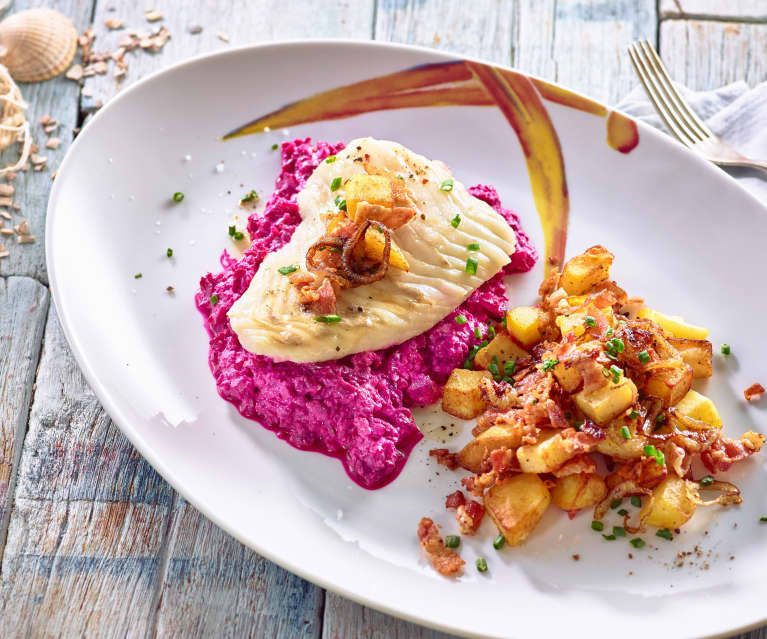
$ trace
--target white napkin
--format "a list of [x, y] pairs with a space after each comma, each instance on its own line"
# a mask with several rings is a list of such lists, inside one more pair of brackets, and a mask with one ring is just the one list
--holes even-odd
[[[679, 85], [675, 85], [694, 110], [716, 135], [744, 155], [767, 162], [767, 82], [761, 83], [751, 90], [745, 82], [737, 82], [712, 91], [695, 92]], [[617, 108], [659, 129], [669, 132], [660, 119], [641, 86], [637, 87], [618, 104]], [[767, 173], [762, 178], [754, 170], [728, 169], [729, 173], [767, 206]]]

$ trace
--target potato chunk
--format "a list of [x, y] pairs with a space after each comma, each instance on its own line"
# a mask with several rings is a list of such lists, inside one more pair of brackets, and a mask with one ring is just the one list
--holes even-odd
[[572, 443], [563, 438], [560, 431], [551, 429], [542, 431], [538, 443], [525, 445], [517, 448], [517, 458], [523, 472], [532, 473], [546, 473], [557, 469], [570, 459], [584, 451], [572, 445]]
[[707, 340], [703, 340], [679, 338], [670, 338], [668, 341], [680, 354], [684, 362], [692, 368], [694, 378], [702, 378], [711, 377], [713, 373], [712, 360], [712, 346], [711, 342]]
[[637, 317], [641, 319], [649, 319], [653, 321], [673, 337], [680, 338], [700, 340], [704, 340], [709, 334], [709, 330], [705, 328], [687, 323], [681, 316], [673, 316], [667, 315], [646, 307], [644, 307], [637, 312]]
[[570, 511], [593, 506], [603, 500], [607, 493], [607, 487], [604, 481], [599, 475], [587, 473], [581, 473], [558, 478], [551, 494], [552, 503], [562, 509]]
[[473, 419], [486, 410], [486, 402], [480, 389], [479, 382], [482, 378], [492, 379], [492, 375], [486, 371], [472, 371], [464, 369], [454, 369], [451, 374], [443, 390], [442, 409], [450, 414], [463, 419]]
[[508, 332], [521, 344], [525, 347], [530, 347], [537, 343], [541, 340], [540, 326], [540, 313], [539, 309], [532, 307], [517, 307], [506, 312], [506, 324]]
[[[675, 408], [681, 414], [699, 421], [704, 422], [714, 428], [722, 429], [722, 420], [712, 400], [705, 396], [693, 390], [689, 390], [685, 396], [676, 404]], [[687, 427], [692, 428], [694, 424], [687, 422]]]
[[[605, 430], [605, 438], [598, 442], [596, 446], [596, 451], [613, 458], [625, 460], [639, 458], [644, 455], [644, 447], [648, 442], [646, 438], [642, 434], [637, 432], [636, 421], [623, 418], [619, 418], [610, 422]], [[621, 433], [622, 426], [628, 427], [631, 438], [625, 439]]]
[[560, 286], [570, 295], [583, 295], [600, 283], [609, 278], [610, 268], [614, 258], [613, 254], [602, 246], [598, 245], [590, 248], [582, 254], [574, 257], [565, 264], [560, 279]]
[[636, 402], [638, 392], [636, 387], [631, 379], [621, 376], [617, 383], [611, 380], [605, 385], [588, 393], [581, 391], [573, 395], [573, 399], [580, 410], [589, 418], [599, 425], [605, 425]]
[[659, 528], [667, 528], [672, 530], [680, 527], [692, 517], [700, 500], [698, 489], [698, 485], [694, 482], [682, 479], [674, 475], [670, 475], [653, 490], [653, 499], [646, 501], [640, 513], [640, 519], [647, 515], [645, 522], [649, 525]]
[[[374, 227], [369, 227], [365, 233], [364, 248], [365, 255], [369, 258], [380, 262], [383, 258], [385, 243], [383, 235]], [[390, 248], [389, 265], [405, 272], [409, 270], [409, 265], [405, 257], [392, 239]]]
[[484, 503], [487, 513], [495, 523], [499, 531], [505, 538], [508, 546], [517, 546], [531, 533], [542, 517], [551, 500], [549, 492], [542, 480], [536, 474], [519, 474], [495, 484], [484, 496]]
[[349, 179], [344, 186], [345, 190], [346, 208], [349, 218], [357, 223], [357, 205], [362, 202], [389, 208], [394, 206], [391, 182], [388, 177], [363, 174], [356, 174]]
[[481, 349], [477, 352], [474, 361], [476, 365], [486, 370], [495, 356], [499, 364], [509, 360], [514, 361], [524, 358], [529, 357], [529, 353], [523, 349], [505, 333], [499, 332], [488, 345]]
[[464, 468], [475, 473], [481, 472], [482, 463], [491, 451], [502, 447], [513, 448], [519, 446], [522, 437], [521, 432], [516, 431], [509, 426], [497, 425], [490, 427], [468, 443], [457, 455], [458, 462]]
[[692, 368], [679, 359], [676, 366], [668, 368], [661, 368], [651, 374], [645, 382], [644, 390], [646, 394], [660, 399], [666, 407], [676, 405], [687, 393], [690, 389], [693, 378]]

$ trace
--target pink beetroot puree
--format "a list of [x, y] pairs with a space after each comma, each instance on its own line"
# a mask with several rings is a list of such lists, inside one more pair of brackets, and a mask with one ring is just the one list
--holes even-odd
[[[282, 167], [275, 189], [262, 214], [249, 217], [248, 228], [253, 244], [238, 261], [225, 252], [221, 257], [222, 271], [202, 276], [195, 302], [205, 317], [210, 340], [209, 362], [220, 396], [235, 405], [242, 415], [258, 421], [297, 448], [322, 452], [340, 459], [350, 477], [364, 488], [379, 488], [396, 478], [413, 447], [421, 438], [408, 407], [429, 405], [440, 399], [441, 387], [452, 369], [462, 364], [471, 346], [480, 341], [474, 336], [474, 328], [501, 318], [508, 302], [500, 273], [480, 287], [454, 312], [426, 332], [399, 345], [372, 352], [364, 352], [335, 361], [307, 364], [276, 362], [267, 357], [252, 354], [242, 348], [226, 317], [229, 308], [247, 288], [265, 256], [286, 244], [301, 219], [295, 197], [321, 160], [341, 150], [344, 145], [319, 142], [313, 146], [309, 138], [282, 144]], [[538, 256], [515, 213], [501, 207], [497, 192], [490, 186], [471, 187], [470, 193], [485, 201], [506, 218], [517, 234], [518, 247], [504, 273], [530, 271]], [[469, 320], [460, 326], [454, 320], [461, 313]], [[214, 293], [219, 298], [215, 306], [209, 303]]]

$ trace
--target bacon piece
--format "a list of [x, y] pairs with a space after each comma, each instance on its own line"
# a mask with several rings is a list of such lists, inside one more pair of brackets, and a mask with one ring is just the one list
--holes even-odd
[[459, 467], [459, 463], [456, 454], [450, 452], [448, 449], [442, 448], [440, 449], [433, 449], [429, 451], [429, 455], [435, 458], [437, 462], [451, 470], [455, 470]]
[[333, 314], [336, 312], [336, 293], [329, 279], [325, 279], [317, 290], [318, 297], [313, 306], [313, 310], [322, 315]]
[[755, 383], [744, 390], [744, 396], [747, 401], [758, 401], [765, 392], [765, 388], [759, 383]]
[[596, 472], [597, 468], [596, 463], [588, 454], [581, 454], [568, 461], [558, 469], [553, 471], [552, 474], [558, 478], [576, 474], [587, 473], [591, 474]]
[[608, 487], [612, 488], [620, 484], [630, 483], [638, 488], [645, 489], [651, 489], [658, 485], [668, 475], [668, 469], [667, 465], [659, 466], [655, 458], [643, 457], [623, 464], [613, 473], [607, 476], [606, 480]]
[[725, 472], [736, 462], [744, 459], [761, 449], [765, 441], [765, 436], [752, 431], [748, 431], [738, 439], [734, 440], [720, 436], [709, 449], [701, 453], [701, 460], [711, 473]]
[[452, 549], [446, 547], [442, 538], [439, 534], [436, 524], [430, 518], [424, 517], [419, 523], [417, 532], [421, 545], [425, 552], [432, 566], [443, 576], [454, 576], [461, 571], [465, 563], [457, 552]]
[[471, 500], [465, 505], [458, 506], [456, 514], [456, 519], [458, 523], [460, 532], [465, 535], [475, 535], [480, 525], [485, 513], [485, 507], [477, 501]]
[[590, 420], [585, 420], [580, 429], [576, 434], [576, 439], [584, 446], [594, 446], [605, 439], [606, 435], [605, 431]]
[[515, 451], [506, 447], [502, 447], [491, 451], [488, 457], [491, 466], [491, 470], [499, 475], [506, 475], [512, 472], [520, 472], [519, 462]]
[[455, 509], [466, 504], [466, 498], [460, 490], [455, 491], [446, 497], [445, 507], [448, 509]]

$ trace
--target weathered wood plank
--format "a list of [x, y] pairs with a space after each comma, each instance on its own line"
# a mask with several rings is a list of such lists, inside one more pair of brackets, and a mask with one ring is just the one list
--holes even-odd
[[[19, 173], [14, 185], [16, 189], [15, 202], [21, 206], [19, 214], [14, 216], [14, 225], [22, 219], [28, 220], [32, 232], [38, 241], [33, 244], [17, 245], [13, 242], [5, 242], [11, 253], [8, 258], [0, 260], [0, 276], [11, 275], [21, 275], [33, 277], [47, 284], [47, 276], [44, 253], [44, 233], [46, 208], [52, 181], [52, 175], [63, 158], [73, 138], [72, 129], [77, 126], [79, 111], [79, 86], [62, 76], [45, 82], [21, 85], [22, 95], [29, 105], [28, 118], [33, 128], [33, 137], [41, 149], [39, 154], [48, 157], [47, 169], [41, 172], [29, 171]], [[70, 17], [78, 29], [82, 30], [89, 24], [94, 0], [56, 0], [55, 4], [47, 0], [15, 0], [10, 8], [13, 12], [37, 6], [54, 7]], [[61, 139], [61, 145], [55, 150], [43, 148], [48, 138], [39, 124], [40, 118], [47, 113], [60, 122], [60, 128], [52, 135]]]
[[[111, 71], [107, 74], [88, 78], [85, 83], [85, 92], [93, 95], [83, 95], [83, 105], [86, 111], [94, 110], [114, 96], [117, 91], [150, 72], [201, 53], [228, 48], [234, 45], [279, 39], [333, 37], [370, 38], [374, 9], [373, 0], [306, 0], [302, 2], [282, 2], [278, 0], [260, 0], [254, 3], [247, 0], [220, 0], [212, 2], [182, 3], [172, 0], [156, 0], [150, 6], [164, 15], [164, 20], [150, 23], [145, 19], [145, 10], [149, 5], [138, 3], [123, 3], [114, 11], [115, 3], [103, 1], [97, 3], [94, 24], [96, 50], [116, 50], [125, 30], [110, 31], [103, 22], [108, 18], [124, 19], [126, 27], [155, 31], [164, 25], [172, 36], [159, 54], [138, 50], [125, 54], [130, 67], [123, 82], [117, 86]], [[195, 26], [202, 27], [202, 31], [196, 35], [189, 32]], [[218, 34], [226, 35], [230, 42], [223, 41]]]
[[660, 53], [673, 79], [692, 89], [699, 90], [710, 89], [739, 80], [745, 80], [752, 86], [767, 79], [767, 24], [753, 24], [710, 21], [664, 20], [660, 27]]
[[654, 42], [656, 21], [655, 0], [624, 0], [620, 2], [591, 4], [575, 0], [521, 0], [513, 3], [485, 0], [481, 2], [461, 3], [444, 0], [425, 2], [417, 0], [381, 0], [376, 17], [375, 38], [444, 49], [502, 64], [510, 64], [521, 70], [553, 80], [608, 102], [615, 102], [633, 86], [633, 72], [624, 50], [636, 38], [649, 38]]
[[241, 544], [205, 518], [182, 498], [174, 508], [169, 545], [170, 549], [156, 627], [158, 637], [289, 637], [316, 638], [321, 634], [323, 591], [296, 576], [281, 570]]
[[686, 18], [690, 19], [703, 18], [720, 20], [725, 19], [731, 19], [735, 21], [767, 21], [767, 3], [761, 0], [660, 0], [660, 18]]
[[25, 435], [33, 384], [37, 367], [49, 302], [48, 290], [36, 280], [24, 277], [0, 278], [0, 554], [4, 545], [10, 514], [12, 498]]

